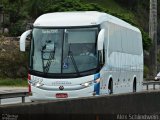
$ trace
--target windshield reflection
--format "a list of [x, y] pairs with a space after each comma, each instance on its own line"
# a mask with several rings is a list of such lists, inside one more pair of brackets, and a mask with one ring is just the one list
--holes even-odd
[[31, 69], [37, 71], [45, 73], [45, 74], [50, 73], [75, 73], [79, 76], [81, 72], [84, 72], [89, 70], [96, 69], [98, 65], [98, 56], [96, 48], [96, 40], [98, 32], [98, 28], [89, 28], [69, 29], [48, 29], [34, 28], [32, 33], [33, 37], [31, 47], [31, 52], [30, 61]]

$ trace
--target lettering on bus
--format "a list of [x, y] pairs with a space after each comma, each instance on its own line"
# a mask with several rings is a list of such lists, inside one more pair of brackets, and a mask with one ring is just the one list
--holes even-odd
[[46, 29], [47, 30], [42, 30], [43, 35], [44, 34], [53, 33], [58, 33], [58, 30], [57, 29], [53, 30], [54, 29], [50, 30]]
[[56, 81], [51, 84], [53, 85], [71, 85], [72, 83], [68, 81]]

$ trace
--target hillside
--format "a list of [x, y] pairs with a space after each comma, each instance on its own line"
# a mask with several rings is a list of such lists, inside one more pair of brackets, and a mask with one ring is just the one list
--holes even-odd
[[135, 17], [133, 13], [134, 12], [132, 12], [128, 10], [124, 8], [126, 7], [122, 7], [119, 3], [115, 2], [115, 0], [83, 0], [83, 2], [90, 3], [95, 3], [103, 7], [104, 8], [110, 13], [114, 15], [114, 14], [117, 15], [121, 16], [126, 19], [128, 19], [132, 22], [136, 24], [137, 22], [135, 19]]

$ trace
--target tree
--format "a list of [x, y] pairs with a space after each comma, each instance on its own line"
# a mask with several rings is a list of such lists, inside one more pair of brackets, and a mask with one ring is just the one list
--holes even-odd
[[49, 0], [43, 1], [45, 0], [41, 1], [43, 0], [29, 0], [28, 3], [28, 10], [29, 14], [32, 18], [36, 18], [44, 12], [42, 12], [43, 10], [42, 9], [44, 5], [45, 7], [45, 3]]
[[26, 21], [25, 19], [28, 17], [27, 14], [26, 10], [24, 10], [24, 0], [3, 0], [2, 2], [4, 6], [4, 10], [5, 14], [9, 15], [5, 18], [5, 20], [3, 24], [4, 27], [8, 27], [9, 29], [9, 34], [12, 36], [18, 36], [20, 35], [23, 30], [24, 32], [25, 27], [24, 25]]

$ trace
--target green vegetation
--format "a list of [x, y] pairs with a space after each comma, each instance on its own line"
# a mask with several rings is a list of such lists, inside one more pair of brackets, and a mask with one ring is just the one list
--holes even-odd
[[144, 66], [144, 78], [145, 78], [149, 77], [147, 76], [149, 73], [149, 69], [145, 64]]
[[28, 59], [28, 54], [27, 52], [25, 53], [19, 51], [19, 42], [8, 38], [2, 37], [0, 37], [0, 77], [7, 77], [12, 78], [23, 77], [27, 77], [27, 73]]
[[24, 87], [28, 86], [27, 80], [26, 79], [22, 79], [18, 78], [17, 79], [7, 78], [0, 78], [0, 86], [11, 86], [20, 87], [18, 86]]
[[137, 23], [135, 19], [135, 17], [133, 13], [132, 11], [131, 13], [131, 11], [124, 8], [114, 0], [83, 0], [84, 2], [89, 3], [94, 3], [99, 5], [103, 7], [104, 9], [105, 7], [106, 12], [107, 12], [124, 20], [129, 22], [133, 24], [136, 24]]

